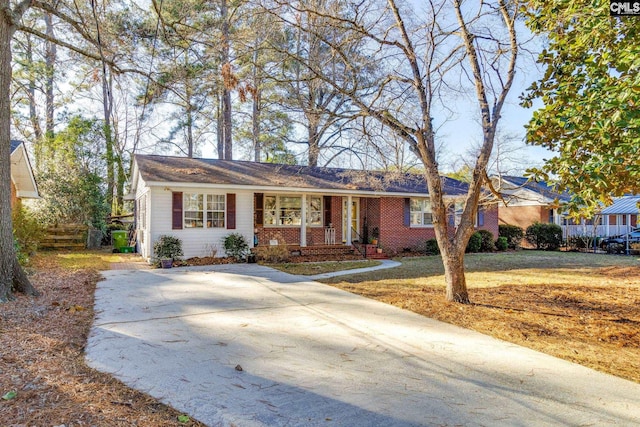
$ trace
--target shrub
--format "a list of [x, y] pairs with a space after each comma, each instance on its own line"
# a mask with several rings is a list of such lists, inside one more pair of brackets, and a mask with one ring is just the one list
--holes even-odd
[[431, 238], [426, 241], [426, 254], [429, 255], [438, 255], [440, 254], [440, 250], [436, 239], [435, 238]]
[[507, 238], [508, 248], [513, 249], [519, 248], [521, 242], [524, 236], [524, 231], [521, 227], [513, 225], [499, 225], [499, 236]]
[[537, 249], [546, 250], [556, 250], [562, 245], [562, 230], [560, 226], [556, 224], [544, 223], [536, 222], [527, 228], [525, 235], [525, 239]]
[[26, 264], [28, 261], [28, 257], [35, 253], [41, 241], [44, 237], [46, 229], [35, 217], [31, 212], [20, 203], [17, 203], [12, 212], [13, 233], [15, 242], [15, 247], [21, 264]]
[[496, 249], [499, 251], [506, 251], [508, 248], [508, 241], [506, 237], [502, 236], [501, 236], [496, 240], [495, 245]]
[[567, 239], [567, 245], [568, 249], [572, 250], [576, 250], [591, 249], [600, 245], [600, 238], [592, 236], [584, 235], [579, 236], [572, 236]]
[[227, 256], [235, 258], [238, 260], [242, 260], [248, 254], [249, 250], [249, 246], [243, 235], [239, 233], [232, 233], [224, 238], [223, 244], [225, 252]]
[[289, 261], [290, 256], [290, 252], [286, 244], [280, 245], [281, 244], [277, 245], [260, 246], [256, 249], [257, 257], [262, 260], [268, 263], [280, 263]]
[[161, 235], [158, 240], [154, 244], [154, 255], [158, 260], [163, 259], [171, 259], [175, 260], [182, 256], [183, 256], [182, 243], [181, 239], [173, 236], [165, 235]]
[[474, 232], [471, 236], [467, 245], [466, 250], [467, 253], [475, 253], [479, 252], [482, 246], [482, 237], [480, 233], [478, 232]]
[[481, 241], [480, 252], [492, 252], [495, 250], [494, 239], [493, 233], [487, 230], [478, 230], [477, 233], [479, 233], [481, 237]]

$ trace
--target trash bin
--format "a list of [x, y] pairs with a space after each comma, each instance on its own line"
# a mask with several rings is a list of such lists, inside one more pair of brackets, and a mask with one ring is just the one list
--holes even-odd
[[128, 235], [127, 231], [121, 230], [115, 230], [111, 232], [112, 238], [112, 242], [114, 249], [120, 252], [122, 248], [128, 246]]

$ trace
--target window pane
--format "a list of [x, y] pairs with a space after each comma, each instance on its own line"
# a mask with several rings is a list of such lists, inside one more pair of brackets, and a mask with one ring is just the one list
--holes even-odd
[[433, 223], [432, 220], [432, 214], [430, 213], [424, 213], [423, 216], [423, 225], [430, 225]]
[[264, 199], [264, 209], [267, 210], [275, 210], [276, 208], [276, 197], [274, 196], [265, 196]]
[[184, 218], [184, 226], [187, 228], [203, 228], [203, 211], [185, 211]]
[[184, 199], [184, 211], [191, 211], [202, 210], [203, 208], [203, 194], [185, 194]]
[[422, 207], [422, 204], [420, 199], [417, 199], [413, 198], [411, 199], [410, 200], [410, 210], [414, 212], [421, 211]]
[[419, 213], [411, 213], [411, 220], [410, 224], [413, 225], [422, 225], [421, 219], [422, 221], [422, 215]]
[[322, 225], [322, 216], [321, 212], [311, 212], [310, 217], [310, 225], [314, 226], [321, 225]]
[[302, 204], [301, 199], [302, 201], [301, 197], [281, 197], [280, 200], [280, 207], [283, 208], [301, 208]]
[[321, 211], [321, 207], [322, 203], [321, 202], [321, 198], [317, 197], [314, 197], [310, 198], [310, 210], [313, 211]]
[[208, 212], [207, 215], [207, 227], [214, 228], [220, 228], [225, 226], [224, 221], [224, 212]]
[[225, 196], [223, 195], [207, 195], [207, 210], [222, 211], [224, 211], [225, 207]]
[[276, 225], [276, 211], [274, 210], [270, 210], [268, 211], [264, 211], [264, 216], [263, 221], [265, 225]]

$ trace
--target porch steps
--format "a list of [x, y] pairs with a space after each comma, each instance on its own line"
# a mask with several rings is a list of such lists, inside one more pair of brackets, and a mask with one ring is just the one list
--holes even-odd
[[298, 245], [288, 245], [287, 247], [292, 254], [307, 255], [334, 255], [338, 256], [343, 255], [350, 255], [354, 253], [354, 248], [350, 246], [342, 245], [315, 245], [302, 247]]

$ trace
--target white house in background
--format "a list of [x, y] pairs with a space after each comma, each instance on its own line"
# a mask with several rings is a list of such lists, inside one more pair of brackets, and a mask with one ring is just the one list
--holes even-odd
[[633, 228], [637, 227], [637, 222], [639, 211], [638, 205], [640, 202], [640, 195], [630, 195], [615, 199], [613, 204], [605, 208], [599, 213], [602, 218], [601, 232], [600, 236], [614, 236], [628, 233]]
[[40, 197], [26, 148], [23, 141], [11, 140], [10, 147], [11, 203], [12, 208], [18, 200], [29, 198], [36, 199]]
[[[357, 250], [364, 255], [380, 247], [387, 254], [424, 247], [426, 240], [435, 237], [428, 191], [424, 175], [250, 162], [148, 155], [136, 155], [133, 161], [130, 198], [135, 200], [137, 250], [145, 259], [153, 258], [153, 245], [160, 235], [172, 235], [181, 239], [185, 258], [209, 256], [213, 244], [218, 248], [217, 256], [224, 256], [222, 242], [231, 233], [242, 233], [250, 247], [283, 243], [301, 254], [340, 254]], [[449, 221], [454, 225], [456, 218], [455, 207], [467, 192], [467, 185], [454, 179], [443, 177], [444, 197], [450, 207]], [[498, 231], [497, 209], [494, 203], [479, 208], [476, 224], [478, 229], [490, 230], [497, 238]]]

